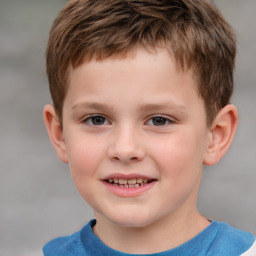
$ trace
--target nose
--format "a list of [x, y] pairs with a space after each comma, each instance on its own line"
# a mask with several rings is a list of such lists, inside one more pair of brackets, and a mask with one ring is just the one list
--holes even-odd
[[145, 149], [144, 151], [141, 135], [134, 129], [128, 127], [123, 129], [118, 129], [113, 135], [108, 151], [108, 157], [113, 161], [119, 161], [123, 163], [128, 163], [140, 161], [145, 157]]

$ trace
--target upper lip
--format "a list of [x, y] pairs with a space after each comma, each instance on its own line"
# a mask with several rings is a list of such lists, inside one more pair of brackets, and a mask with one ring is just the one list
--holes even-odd
[[132, 173], [134, 174], [128, 174], [118, 173], [115, 173], [108, 175], [102, 178], [102, 180], [115, 179], [115, 178], [119, 179], [123, 179], [127, 180], [132, 179], [140, 179], [138, 178], [144, 179], [155, 180], [157, 179], [149, 176], [148, 176], [140, 174]]

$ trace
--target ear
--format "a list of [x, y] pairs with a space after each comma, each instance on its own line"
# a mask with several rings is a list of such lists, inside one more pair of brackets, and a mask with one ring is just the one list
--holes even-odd
[[53, 106], [49, 104], [45, 106], [43, 111], [45, 124], [47, 129], [48, 134], [50, 138], [50, 140], [60, 160], [66, 163], [68, 162], [66, 147], [66, 145], [65, 141], [63, 137], [63, 132], [62, 125], [60, 124], [58, 116], [56, 114], [55, 110]]
[[214, 120], [210, 130], [210, 139], [205, 156], [204, 160], [204, 164], [209, 165], [213, 165], [217, 163], [224, 155], [227, 151], [231, 144], [235, 134], [237, 128], [238, 122], [238, 114], [237, 110], [235, 106], [230, 104], [222, 108], [219, 112]]

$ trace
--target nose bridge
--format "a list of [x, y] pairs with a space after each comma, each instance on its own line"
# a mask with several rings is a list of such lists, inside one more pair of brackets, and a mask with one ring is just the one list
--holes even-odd
[[124, 162], [138, 161], [142, 160], [145, 154], [142, 141], [141, 135], [140, 133], [140, 129], [132, 125], [127, 124], [116, 128], [112, 138], [111, 144], [109, 150], [109, 157], [113, 160], [118, 160]]

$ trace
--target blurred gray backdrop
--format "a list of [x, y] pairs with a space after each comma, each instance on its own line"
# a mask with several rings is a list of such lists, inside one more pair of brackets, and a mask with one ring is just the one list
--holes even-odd
[[[76, 191], [71, 180], [67, 166], [59, 161], [49, 142], [43, 122], [42, 111], [44, 105], [50, 102], [48, 87], [45, 71], [44, 53], [49, 30], [53, 20], [66, 1], [62, 0], [0, 0], [0, 132], [0, 162], [1, 166], [0, 187], [0, 256], [36, 256], [41, 255], [41, 248], [45, 242], [57, 236], [70, 234], [83, 226], [93, 215], [92, 210], [85, 204]], [[237, 227], [256, 233], [256, 140], [255, 136], [256, 132], [256, 35], [256, 0], [219, 0], [215, 2], [236, 31], [238, 39], [238, 54], [235, 81], [236, 87], [233, 102], [238, 106], [240, 115], [240, 123], [236, 138], [229, 152], [217, 166], [206, 168], [199, 197], [199, 208], [204, 215], [211, 218], [228, 222]]]

